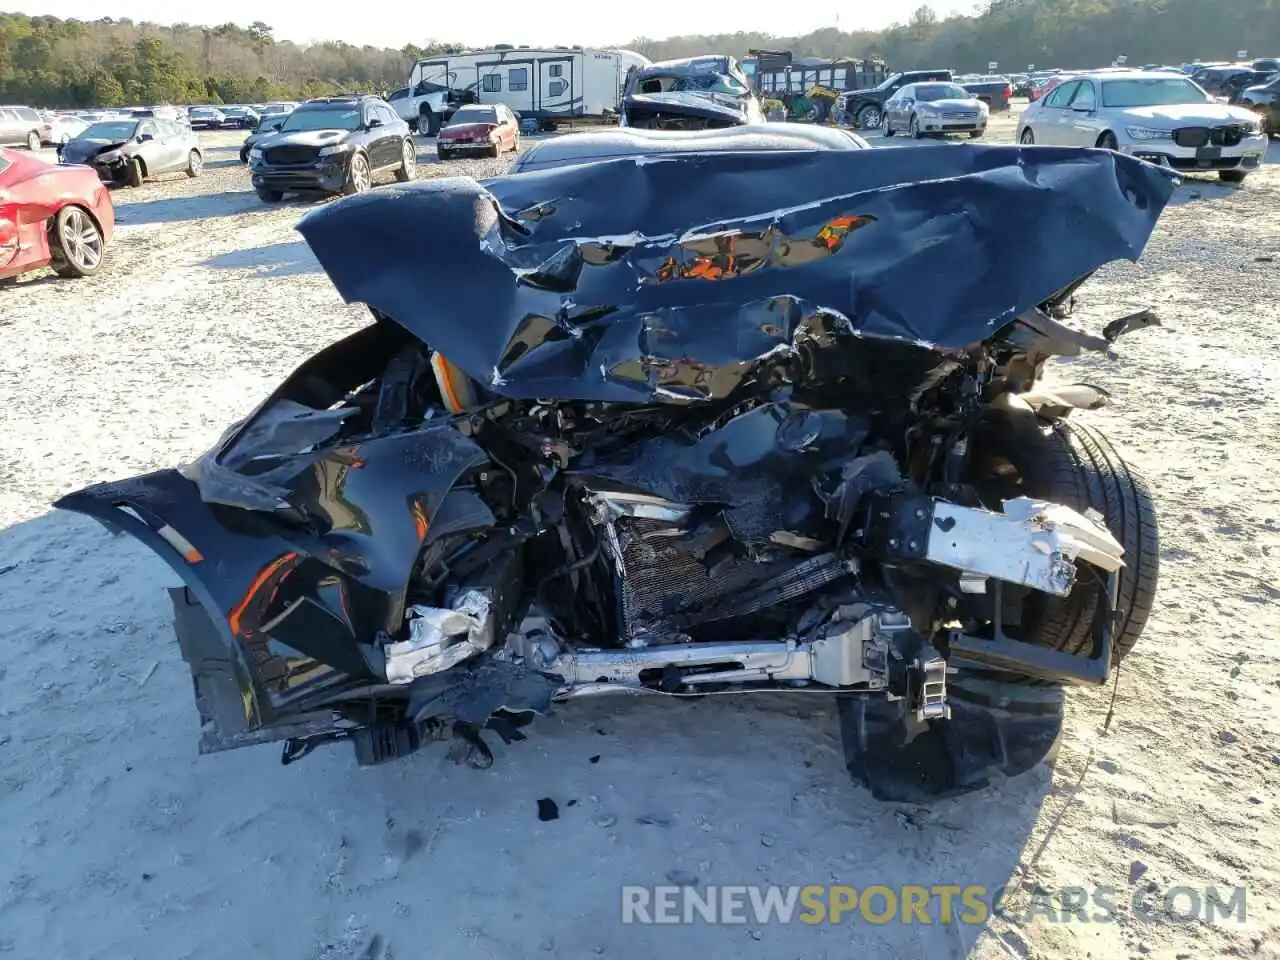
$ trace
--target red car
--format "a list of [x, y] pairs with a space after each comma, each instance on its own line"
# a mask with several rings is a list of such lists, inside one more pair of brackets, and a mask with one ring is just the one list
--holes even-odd
[[53, 165], [27, 153], [0, 148], [0, 280], [15, 278], [21, 274], [47, 265], [62, 277], [83, 277], [97, 272], [114, 229], [114, 210], [109, 192], [93, 168], [79, 165]]
[[513, 112], [503, 104], [471, 104], [459, 108], [451, 117], [448, 125], [440, 130], [437, 141], [437, 157], [442, 160], [466, 153], [478, 153], [496, 158], [508, 150], [516, 151], [519, 147], [519, 124]]

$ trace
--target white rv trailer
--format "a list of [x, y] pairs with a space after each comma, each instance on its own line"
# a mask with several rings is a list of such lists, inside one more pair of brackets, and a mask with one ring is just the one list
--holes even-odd
[[569, 118], [601, 116], [616, 110], [629, 70], [650, 64], [648, 58], [631, 51], [612, 49], [499, 47], [491, 49], [442, 55], [419, 60], [412, 69], [408, 88], [392, 95], [392, 104], [403, 118], [416, 123], [421, 133], [435, 133], [442, 118], [449, 116], [461, 102], [503, 103], [521, 116], [546, 121]]

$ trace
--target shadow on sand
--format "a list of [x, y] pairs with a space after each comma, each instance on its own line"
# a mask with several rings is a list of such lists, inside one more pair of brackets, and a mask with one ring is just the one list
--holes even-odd
[[321, 268], [305, 242], [301, 241], [275, 243], [251, 249], [233, 251], [202, 261], [201, 266], [219, 270], [253, 270], [260, 276], [273, 278], [319, 272]]
[[[967, 957], [980, 939], [1003, 938], [995, 952], [1025, 956], [1026, 945], [1001, 919], [943, 922], [936, 897], [927, 908], [932, 922], [866, 921], [855, 907], [838, 922], [622, 924], [623, 886], [688, 885], [707, 895], [727, 885], [848, 885], [856, 888], [949, 885], [984, 887], [988, 896], [1016, 883], [1018, 863], [1036, 856], [1026, 844], [1051, 785], [1047, 765], [981, 792], [923, 807], [879, 803], [851, 782], [844, 766], [835, 708], [826, 697], [778, 694], [684, 700], [611, 698], [571, 702], [527, 728], [529, 742], [494, 746], [497, 762], [488, 772], [448, 763], [439, 744], [392, 764], [359, 770], [346, 747], [327, 747], [295, 766], [281, 767], [277, 744], [200, 757], [190, 678], [170, 631], [165, 587], [178, 582], [165, 565], [138, 543], [78, 516], [53, 511], [0, 532], [0, 702], [6, 706], [1, 837], [12, 873], [51, 893], [24, 906], [31, 922], [9, 931], [19, 955], [34, 955], [38, 940], [63, 957], [114, 946], [98, 934], [57, 922], [60, 878], [146, 870], [144, 888], [97, 883], [78, 892], [90, 913], [115, 916], [133, 949], [154, 956], [195, 928], [207, 936], [229, 912], [244, 921], [244, 935], [262, 955], [280, 955], [288, 930], [340, 930], [354, 912], [367, 918], [365, 932], [399, 944], [432, 942], [440, 956], [529, 955], [529, 943], [573, 943], [613, 958], [736, 955], [750, 929], [770, 956]], [[548, 799], [559, 809], [554, 823], [538, 819]], [[172, 896], [182, 908], [157, 912], [152, 903]], [[293, 876], [289, 897], [268, 895]], [[35, 831], [45, 838], [40, 845], [22, 842]], [[264, 874], [249, 883], [245, 864]]]

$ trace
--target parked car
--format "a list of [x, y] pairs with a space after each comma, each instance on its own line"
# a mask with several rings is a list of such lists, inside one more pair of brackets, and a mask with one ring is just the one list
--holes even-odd
[[10, 280], [27, 271], [49, 266], [61, 277], [85, 277], [98, 271], [114, 228], [114, 211], [109, 192], [92, 170], [81, 166], [59, 166], [30, 155], [0, 147], [0, 279]]
[[295, 191], [354, 194], [369, 190], [376, 174], [394, 171], [397, 181], [412, 181], [416, 171], [416, 149], [407, 123], [381, 98], [364, 95], [313, 99], [306, 102], [289, 114], [279, 131], [260, 140], [248, 152], [253, 186], [264, 203], [279, 202], [285, 193]]
[[883, 109], [883, 133], [887, 138], [901, 131], [917, 139], [929, 135], [940, 135], [965, 132], [971, 138], [980, 138], [986, 129], [989, 113], [989, 106], [965, 87], [954, 83], [925, 82], [905, 85], [885, 102]]
[[483, 105], [465, 105], [455, 112], [447, 125], [439, 131], [436, 150], [438, 158], [442, 160], [465, 154], [480, 154], [496, 158], [508, 150], [518, 151], [520, 140], [518, 120], [510, 109], [503, 104]]
[[59, 151], [59, 162], [66, 164], [86, 164], [92, 166], [103, 180], [118, 185], [141, 186], [146, 179], [162, 174], [181, 171], [194, 178], [200, 175], [203, 169], [203, 150], [194, 132], [189, 128], [173, 120], [144, 118], [97, 122], [89, 126], [77, 137], [62, 145]]
[[1269, 79], [1270, 72], [1257, 71], [1246, 64], [1227, 67], [1218, 67], [1199, 70], [1191, 75], [1191, 79], [1211, 95], [1225, 97], [1230, 99], [1246, 87], [1261, 83]]
[[747, 76], [734, 56], [705, 55], [696, 57], [667, 60], [632, 69], [628, 74], [618, 106], [619, 126], [637, 129], [716, 129], [765, 122], [764, 112]]
[[192, 129], [220, 129], [224, 124], [226, 117], [222, 110], [210, 107], [193, 107], [188, 112], [188, 118]]
[[77, 136], [89, 125], [89, 121], [77, 116], [66, 114], [56, 115], [48, 121], [48, 131], [43, 142], [48, 146], [57, 146], [63, 144]]
[[264, 138], [279, 131], [288, 116], [285, 112], [261, 116], [256, 127], [246, 138], [242, 145], [239, 155], [241, 163], [245, 164], [249, 163], [249, 153], [253, 146]]
[[1010, 108], [1010, 101], [1014, 92], [1012, 83], [1008, 78], [997, 76], [984, 76], [972, 81], [960, 85], [975, 97], [985, 103], [989, 109], [997, 112], [1006, 111]]
[[0, 106], [0, 146], [25, 146], [31, 150], [38, 150], [48, 137], [50, 132], [50, 126], [33, 108], [22, 106]]
[[1237, 106], [1250, 110], [1259, 118], [1264, 135], [1273, 136], [1280, 136], [1280, 73], [1266, 84], [1246, 88], [1241, 92]]
[[882, 124], [884, 103], [904, 86], [913, 83], [930, 81], [953, 82], [953, 76], [951, 70], [919, 70], [892, 74], [877, 86], [871, 88], [843, 93], [837, 102], [837, 114], [852, 122], [856, 128], [864, 130], [879, 129]]
[[1228, 102], [1233, 104], [1239, 102], [1245, 90], [1257, 86], [1264, 86], [1275, 79], [1280, 79], [1280, 72], [1272, 71], [1251, 71], [1234, 76], [1226, 85]]
[[294, 102], [273, 102], [263, 106], [259, 112], [260, 116], [283, 115], [287, 115], [294, 111], [299, 105]]
[[1250, 65], [1254, 70], [1272, 73], [1280, 72], [1280, 58], [1267, 57], [1254, 59]]
[[1220, 103], [1187, 77], [1158, 73], [1087, 73], [1068, 80], [1020, 115], [1019, 143], [1110, 148], [1180, 171], [1217, 171], [1222, 181], [1242, 182], [1248, 173], [1260, 166], [1268, 144], [1258, 118], [1247, 109]]
[[255, 129], [260, 118], [259, 114], [251, 108], [243, 106], [230, 106], [222, 108], [224, 118], [221, 127], [225, 129]]

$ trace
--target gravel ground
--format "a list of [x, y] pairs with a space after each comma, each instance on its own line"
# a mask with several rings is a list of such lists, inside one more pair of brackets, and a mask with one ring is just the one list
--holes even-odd
[[[364, 309], [341, 304], [292, 227], [312, 203], [260, 204], [235, 156], [239, 137], [212, 134], [201, 179], [173, 178], [116, 194], [120, 227], [103, 274], [78, 283], [38, 275], [0, 292], [0, 409], [0, 942], [0, 952], [24, 958], [402, 958], [736, 956], [759, 958], [1280, 957], [1280, 821], [1277, 817], [1280, 585], [1280, 146], [1241, 189], [1193, 178], [1180, 188], [1141, 264], [1109, 266], [1083, 291], [1078, 315], [1091, 325], [1151, 305], [1166, 323], [1121, 341], [1118, 358], [1062, 364], [1061, 375], [1100, 382], [1115, 394], [1115, 408], [1092, 415], [1152, 478], [1162, 521], [1162, 577], [1156, 617], [1119, 678], [1115, 720], [1103, 727], [1112, 689], [1074, 691], [1058, 763], [928, 811], [878, 804], [848, 782], [831, 711], [808, 698], [713, 698], [695, 703], [599, 702], [567, 706], [483, 773], [457, 767], [430, 749], [398, 764], [358, 771], [347, 749], [331, 749], [285, 769], [270, 746], [198, 759], [189, 679], [171, 636], [163, 587], [177, 580], [142, 547], [47, 506], [56, 495], [89, 482], [168, 466], [203, 450], [307, 355], [364, 322]], [[979, 926], [942, 923], [633, 927], [620, 924], [620, 885], [689, 882], [704, 884], [974, 884], [1011, 889], [1012, 914]], [[1128, 907], [1136, 890], [1155, 903], [1169, 887], [1247, 887], [1247, 921], [1181, 922], [1162, 912], [1145, 919]], [[1115, 886], [1116, 922], [1053, 923], [1046, 915], [1017, 915], [1036, 890]], [[507, 161], [436, 162], [431, 141], [421, 140], [420, 176], [498, 174]], [[556, 799], [561, 818], [540, 823], [535, 802]], [[1013, 124], [1000, 120], [990, 137], [1011, 141]]]

